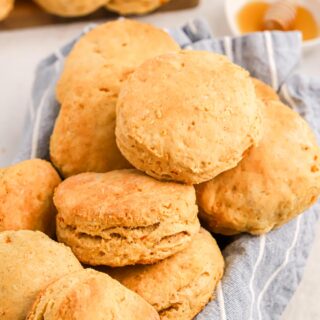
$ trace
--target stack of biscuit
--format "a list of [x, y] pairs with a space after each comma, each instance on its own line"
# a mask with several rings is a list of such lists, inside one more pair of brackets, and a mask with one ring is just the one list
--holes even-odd
[[[49, 13], [57, 16], [70, 18], [71, 17], [81, 17], [90, 14], [103, 7], [110, 11], [115, 12], [121, 15], [142, 15], [154, 11], [170, 1], [171, 0], [34, 0], [34, 2], [40, 6], [44, 10]], [[0, 21], [5, 19], [10, 14], [14, 7], [15, 0], [0, 0]]]
[[57, 97], [61, 107], [50, 141], [50, 163], [40, 159], [29, 160], [0, 170], [0, 308], [0, 320], [19, 319], [93, 319], [192, 320], [214, 296], [214, 292], [224, 273], [224, 262], [220, 249], [210, 232], [228, 236], [244, 232], [256, 235], [265, 233], [288, 222], [313, 204], [320, 196], [320, 151], [312, 131], [301, 117], [282, 103], [272, 89], [223, 56], [204, 51], [183, 51], [167, 33], [149, 25], [128, 20], [121, 20], [101, 25], [83, 36], [70, 53], [57, 86]]
[[171, 0], [79, 0], [34, 0], [37, 4], [41, 6], [44, 10], [50, 13], [58, 16], [67, 17], [74, 17], [83, 16], [94, 12], [99, 8], [104, 7], [108, 10], [113, 11], [122, 15], [129, 15], [133, 14], [140, 15], [148, 13], [157, 9]]

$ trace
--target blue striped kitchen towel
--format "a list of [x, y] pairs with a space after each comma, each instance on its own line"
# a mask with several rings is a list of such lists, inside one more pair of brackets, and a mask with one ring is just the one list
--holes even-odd
[[[294, 292], [301, 278], [314, 236], [314, 226], [318, 218], [319, 203], [305, 213], [281, 228], [259, 237], [240, 235], [222, 251], [226, 260], [226, 273], [216, 292], [216, 299], [209, 303], [197, 318], [199, 320], [278, 320]], [[294, 73], [301, 57], [301, 38], [299, 33], [268, 32], [251, 34], [236, 38], [226, 37], [217, 39], [212, 37], [208, 26], [203, 20], [197, 20], [180, 28], [167, 30], [179, 43], [182, 48], [213, 51], [227, 55], [231, 60], [249, 70], [252, 75], [266, 82], [279, 92], [283, 101], [299, 113], [309, 122], [319, 139], [320, 133], [320, 79], [305, 77]], [[59, 106], [55, 98], [55, 85], [63, 66], [64, 60], [79, 37], [78, 37], [42, 61], [37, 68], [25, 135], [20, 154], [16, 157], [16, 161], [37, 157], [48, 158], [48, 146], [55, 119], [59, 111]], [[84, 32], [90, 29], [90, 25]]]

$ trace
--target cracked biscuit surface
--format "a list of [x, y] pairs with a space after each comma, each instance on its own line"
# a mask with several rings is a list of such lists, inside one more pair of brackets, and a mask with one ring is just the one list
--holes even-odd
[[233, 64], [224, 56], [204, 51], [181, 51], [181, 52], [162, 55], [145, 62], [134, 72], [123, 86], [117, 104], [116, 135], [117, 144], [122, 153], [133, 166], [158, 179], [179, 181], [191, 184], [199, 183], [211, 179], [223, 171], [233, 168], [242, 158], [246, 150], [258, 142], [260, 138], [261, 114], [261, 102], [257, 101], [253, 84], [248, 72], [240, 67]]
[[50, 156], [52, 161], [64, 177], [66, 177], [83, 172], [102, 172], [131, 167], [117, 148], [115, 140], [115, 108], [120, 88], [136, 67], [149, 58], [165, 53], [179, 50], [178, 44], [164, 31], [144, 23], [124, 19], [106, 23], [97, 27], [82, 37], [75, 45], [66, 61], [63, 72], [57, 86], [57, 98], [61, 105], [60, 112], [56, 121], [50, 143]]
[[214, 291], [223, 274], [224, 268], [224, 261], [219, 248], [212, 236], [206, 230], [201, 229], [199, 233], [195, 236], [187, 248], [180, 252], [164, 260], [149, 266], [134, 266], [119, 268], [106, 269], [104, 270], [127, 287], [137, 293], [153, 306], [159, 313], [161, 320], [191, 320], [203, 309], [213, 296]]
[[0, 268], [0, 320], [24, 320], [35, 299], [39, 292], [52, 282], [69, 273], [81, 270], [82, 266], [73, 254], [69, 248], [52, 240], [42, 233], [38, 231], [21, 230], [17, 231], [8, 231], [0, 232], [0, 255], [1, 259]]
[[110, 320], [158, 320], [159, 316], [153, 307], [135, 293], [129, 290], [118, 282], [107, 275], [90, 269], [83, 270], [69, 274], [54, 282], [38, 295], [26, 320], [36, 320], [40, 319], [47, 320]]
[[49, 162], [37, 159], [23, 161], [9, 167], [0, 169], [0, 231], [26, 229], [43, 231], [49, 235], [53, 235], [55, 231], [55, 217], [56, 211], [53, 204], [53, 196], [54, 190], [61, 181], [58, 174]]
[[237, 167], [222, 174], [212, 180], [196, 186], [198, 203], [201, 209], [200, 216], [207, 224], [211, 231], [227, 235], [248, 232], [252, 234], [262, 234], [282, 225], [292, 219], [315, 203], [320, 194], [320, 151], [313, 133], [306, 122], [295, 112], [279, 101], [272, 100], [266, 103], [264, 114], [264, 131], [262, 140], [259, 146], [250, 149], [246, 158], [243, 159]]
[[148, 264], [161, 260], [185, 248], [199, 229], [199, 225], [194, 187], [168, 182], [160, 182], [136, 170], [115, 170], [104, 174], [86, 173], [71, 177], [64, 181], [55, 191], [54, 202], [58, 210], [57, 221], [57, 235], [59, 240], [69, 245], [81, 262], [91, 265], [99, 265], [120, 266], [134, 264]]

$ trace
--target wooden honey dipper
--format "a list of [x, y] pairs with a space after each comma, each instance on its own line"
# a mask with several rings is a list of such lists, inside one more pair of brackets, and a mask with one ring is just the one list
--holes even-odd
[[293, 25], [296, 16], [297, 8], [297, 0], [279, 0], [272, 4], [265, 14], [264, 21], [264, 30], [278, 30], [287, 31], [291, 29]]

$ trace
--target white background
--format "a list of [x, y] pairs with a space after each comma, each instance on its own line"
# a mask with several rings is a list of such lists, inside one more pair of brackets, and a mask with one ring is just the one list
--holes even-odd
[[[44, 57], [76, 35], [84, 25], [83, 23], [73, 24], [35, 29], [28, 29], [21, 31], [0, 32], [0, 167], [10, 164], [19, 147], [23, 133], [23, 123], [27, 108], [34, 71], [36, 64]], [[305, 275], [294, 297], [290, 303], [283, 317], [284, 320], [315, 320], [320, 319], [320, 229], [318, 225], [318, 236], [315, 243], [305, 271]], [[149, 22], [165, 27], [178, 26], [193, 18], [200, 17], [206, 18], [211, 26], [214, 35], [219, 36], [230, 34], [224, 18], [224, 0], [202, 0], [201, 5], [195, 9], [184, 10], [177, 12], [153, 14], [147, 17], [140, 18], [141, 20]], [[314, 50], [304, 55], [300, 67], [302, 73], [320, 76], [320, 46]]]

